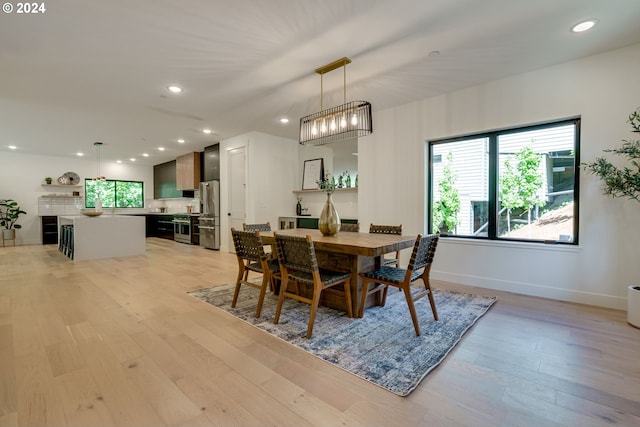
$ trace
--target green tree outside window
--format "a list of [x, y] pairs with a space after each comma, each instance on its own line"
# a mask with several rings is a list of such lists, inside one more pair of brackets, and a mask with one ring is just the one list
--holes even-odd
[[445, 226], [447, 231], [454, 231], [456, 226], [459, 222], [458, 215], [461, 205], [458, 190], [456, 186], [457, 175], [453, 170], [451, 166], [453, 162], [453, 157], [450, 151], [447, 156], [447, 163], [443, 169], [443, 176], [438, 185], [440, 198], [435, 204], [433, 218], [433, 227], [435, 232], [446, 231], [439, 228]]
[[85, 207], [90, 208], [95, 208], [95, 200], [100, 198], [103, 208], [144, 208], [144, 202], [143, 181], [121, 181], [117, 180], [95, 181], [86, 178], [85, 183]]

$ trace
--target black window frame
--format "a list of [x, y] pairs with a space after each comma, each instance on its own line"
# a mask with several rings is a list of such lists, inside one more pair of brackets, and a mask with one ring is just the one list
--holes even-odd
[[[433, 147], [437, 145], [475, 139], [488, 138], [489, 153], [488, 180], [489, 189], [488, 198], [488, 214], [489, 220], [487, 236], [482, 236], [447, 234], [442, 234], [441, 237], [481, 240], [488, 240], [504, 242], [518, 242], [569, 245], [577, 246], [579, 242], [579, 190], [581, 122], [581, 116], [533, 124], [511, 127], [432, 140], [427, 141], [428, 150], [427, 159], [427, 189], [428, 193], [427, 206], [427, 230], [433, 230], [433, 184]], [[574, 162], [573, 231], [573, 237], [571, 241], [530, 239], [498, 236], [497, 224], [499, 219], [498, 192], [498, 164], [499, 160], [498, 143], [498, 136], [562, 126], [571, 125], [575, 125], [574, 144], [574, 150], [575, 158]]]
[[[132, 180], [125, 180], [107, 179], [102, 182], [114, 182], [114, 194], [113, 198], [115, 206], [114, 207], [102, 205], [104, 209], [139, 209], [144, 208], [145, 204], [145, 198], [144, 181]], [[128, 207], [130, 206], [118, 207], [117, 198], [118, 190], [117, 192], [118, 183], [133, 183], [141, 185], [141, 190], [142, 206]], [[87, 188], [87, 182], [93, 182], [93, 180], [89, 178], [85, 178], [85, 208], [92, 208], [95, 206], [89, 204], [90, 200], [86, 197], [88, 193]]]

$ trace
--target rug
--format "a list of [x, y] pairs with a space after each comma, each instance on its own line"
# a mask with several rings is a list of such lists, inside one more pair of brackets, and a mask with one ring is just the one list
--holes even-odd
[[227, 312], [238, 318], [330, 363], [400, 396], [406, 396], [414, 390], [430, 371], [440, 364], [462, 337], [493, 304], [497, 298], [480, 296], [456, 291], [433, 289], [440, 321], [435, 321], [427, 298], [419, 299], [416, 304], [422, 334], [417, 338], [403, 293], [390, 288], [385, 307], [369, 307], [362, 318], [350, 320], [344, 312], [321, 306], [316, 316], [312, 339], [305, 339], [310, 309], [309, 305], [287, 298], [284, 302], [279, 325], [274, 325], [273, 320], [278, 297], [267, 292], [260, 318], [254, 318], [259, 290], [245, 286], [241, 287], [237, 308], [231, 308], [234, 285], [223, 285], [189, 292], [190, 295]]

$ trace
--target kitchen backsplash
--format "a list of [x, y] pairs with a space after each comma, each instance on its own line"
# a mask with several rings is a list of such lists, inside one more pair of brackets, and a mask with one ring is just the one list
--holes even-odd
[[[159, 212], [161, 207], [164, 207], [166, 213], [187, 213], [187, 206], [192, 206], [192, 213], [199, 213], [199, 199], [183, 198], [175, 199], [163, 199], [159, 200], [151, 199], [145, 201], [146, 208], [124, 208], [112, 210], [111, 208], [104, 208], [104, 212], [111, 212], [120, 214], [133, 213]], [[80, 210], [84, 208], [84, 197], [42, 196], [38, 198], [38, 216], [45, 216], [72, 215], [81, 215]]]
[[79, 215], [81, 210], [84, 206], [84, 198], [74, 197], [52, 197], [42, 196], [38, 198], [38, 215], [41, 216], [75, 215]]
[[187, 206], [192, 206], [192, 213], [199, 213], [200, 207], [198, 199], [184, 198], [178, 198], [176, 199], [156, 199], [148, 201], [147, 205], [149, 212], [159, 212], [161, 207], [164, 207], [166, 213], [187, 213]]

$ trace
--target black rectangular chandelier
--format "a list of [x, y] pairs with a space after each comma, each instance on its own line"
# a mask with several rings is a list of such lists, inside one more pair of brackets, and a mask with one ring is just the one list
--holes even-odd
[[[300, 119], [300, 130], [299, 143], [303, 145], [322, 145], [372, 134], [372, 123], [371, 104], [366, 101], [356, 101], [346, 102], [346, 65], [352, 61], [345, 57], [319, 68], [314, 71], [321, 75], [321, 111], [311, 114]], [[344, 104], [323, 110], [323, 74], [340, 67], [344, 67]]]

